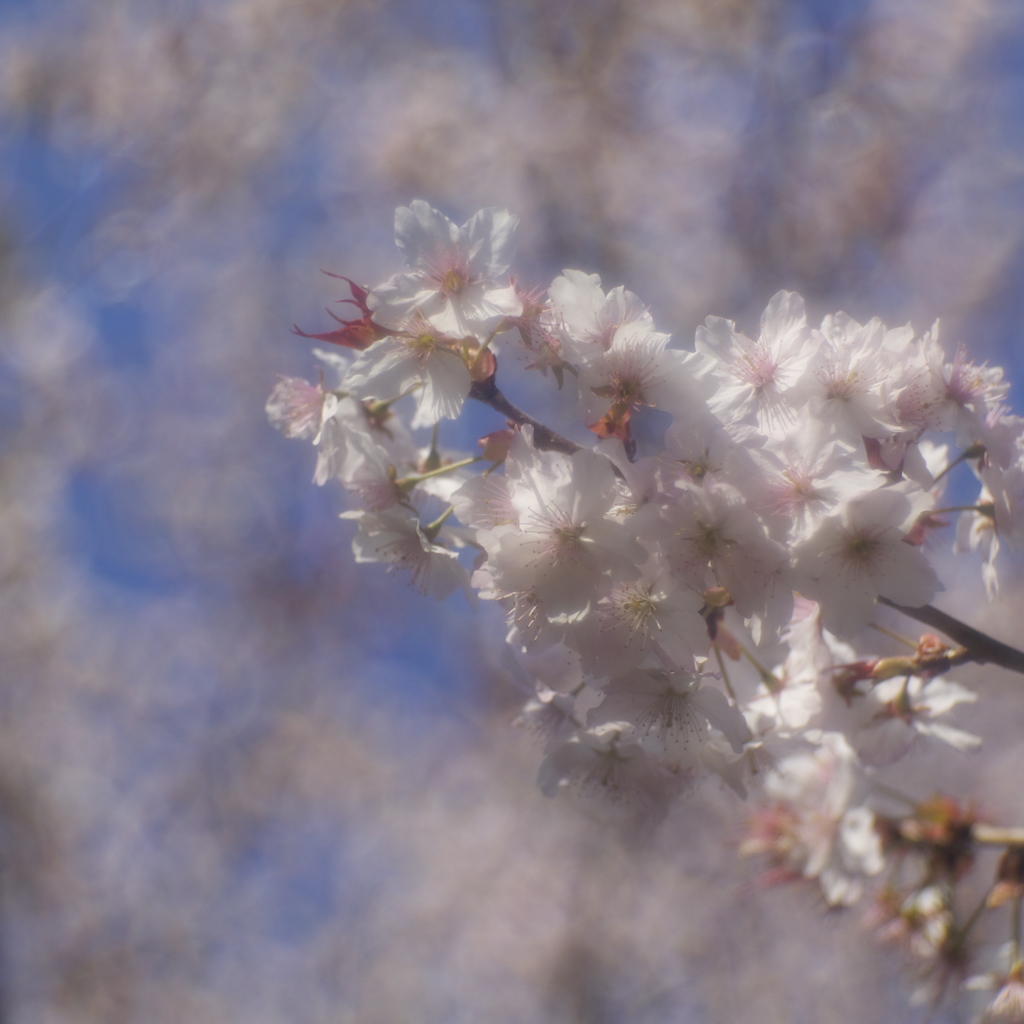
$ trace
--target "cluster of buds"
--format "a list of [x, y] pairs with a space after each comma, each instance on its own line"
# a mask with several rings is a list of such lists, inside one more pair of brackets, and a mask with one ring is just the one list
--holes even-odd
[[[876, 897], [869, 919], [877, 926], [879, 939], [899, 943], [916, 967], [922, 981], [915, 993], [915, 1001], [935, 1003], [957, 986], [969, 991], [996, 992], [996, 997], [986, 996], [977, 1019], [983, 1022], [1024, 1022], [1024, 966], [1021, 959], [1021, 907], [1024, 896], [1024, 829], [998, 829], [982, 823], [976, 810], [941, 795], [915, 805], [907, 815], [879, 817], [877, 823], [889, 867], [887, 882]], [[981, 847], [988, 843], [1003, 847], [993, 879], [979, 902], [975, 893], [973, 909], [964, 892]], [[986, 911], [997, 911], [1009, 907], [1009, 942], [1000, 948], [978, 948], [973, 932]], [[970, 974], [984, 958], [997, 964], [989, 972]]]
[[[548, 795], [566, 791], [633, 820], [661, 815], [671, 800], [710, 777], [761, 803], [744, 849], [769, 857], [774, 876], [815, 879], [832, 905], [858, 900], [866, 881], [911, 849], [929, 865], [912, 893], [889, 890], [890, 922], [938, 947], [958, 933], [942, 923], [952, 908], [925, 893], [957, 877], [972, 845], [928, 833], [926, 813], [878, 828], [871, 802], [877, 772], [923, 744], [974, 750], [981, 741], [948, 721], [975, 694], [945, 675], [966, 661], [1006, 660], [1006, 649], [969, 628], [909, 641], [906, 655], [877, 654], [871, 646], [879, 603], [954, 623], [927, 603], [943, 588], [932, 562], [933, 537], [959, 512], [956, 548], [981, 552], [983, 580], [994, 597], [998, 548], [1024, 540], [1024, 420], [1008, 413], [1002, 370], [970, 363], [962, 347], [947, 355], [935, 326], [925, 335], [835, 313], [812, 325], [800, 296], [782, 291], [771, 299], [752, 337], [727, 320], [710, 316], [688, 349], [673, 343], [635, 294], [578, 270], [565, 270], [545, 291], [523, 291], [509, 275], [516, 218], [498, 207], [482, 210], [460, 227], [421, 200], [396, 212], [396, 241], [408, 268], [373, 288], [345, 280], [357, 316], [312, 337], [333, 347], [318, 353], [334, 383], [281, 380], [267, 404], [269, 418], [290, 437], [309, 437], [318, 448], [315, 482], [337, 479], [355, 496], [355, 559], [405, 570], [418, 590], [442, 599], [458, 589], [504, 608], [508, 666], [529, 696], [519, 720], [543, 738], [540, 786]], [[580, 441], [564, 438], [509, 402], [498, 386], [498, 358], [520, 355], [545, 398], [574, 408]], [[442, 445], [444, 423], [459, 418], [468, 399], [483, 402], [501, 416], [476, 455]], [[981, 481], [976, 505], [941, 508], [948, 470], [967, 463]]]

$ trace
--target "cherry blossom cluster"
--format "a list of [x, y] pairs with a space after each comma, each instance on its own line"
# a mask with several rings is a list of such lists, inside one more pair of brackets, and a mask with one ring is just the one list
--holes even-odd
[[[849, 905], [907, 842], [876, 814], [875, 773], [923, 744], [972, 751], [981, 741], [951, 722], [975, 693], [947, 677], [951, 668], [982, 657], [968, 645], [929, 634], [905, 641], [902, 654], [880, 653], [879, 604], [921, 611], [943, 587], [932, 561], [937, 537], [956, 513], [955, 548], [979, 553], [988, 596], [997, 595], [997, 550], [1024, 541], [1024, 419], [1009, 413], [1002, 370], [972, 363], [960, 346], [951, 352], [940, 342], [938, 324], [925, 334], [834, 313], [813, 325], [799, 295], [781, 291], [770, 300], [756, 332], [745, 335], [732, 321], [710, 316], [687, 349], [659, 330], [643, 301], [620, 285], [607, 292], [598, 276], [566, 269], [545, 292], [524, 290], [509, 274], [517, 218], [502, 208], [485, 208], [460, 227], [422, 200], [396, 211], [396, 242], [408, 268], [370, 289], [343, 278], [352, 314], [325, 333], [301, 335], [328, 343], [320, 383], [282, 378], [266, 405], [274, 426], [316, 445], [315, 483], [336, 479], [354, 495], [355, 559], [404, 571], [417, 589], [440, 599], [460, 590], [502, 607], [506, 624], [506, 663], [527, 697], [520, 721], [543, 738], [540, 786], [547, 795], [566, 790], [634, 821], [661, 815], [672, 799], [710, 777], [757, 803], [744, 849], [765, 856], [775, 877], [815, 879], [829, 904]], [[904, 889], [888, 885], [886, 929], [935, 954], [954, 933], [948, 887], [919, 847], [922, 866]], [[579, 441], [568, 440], [513, 405], [497, 387], [498, 361], [511, 357], [536, 373], [537, 404], [571, 408]], [[476, 452], [458, 452], [441, 444], [447, 421], [458, 420], [468, 398], [489, 405], [500, 415]], [[947, 472], [963, 462], [980, 481], [975, 505], [943, 508]]]

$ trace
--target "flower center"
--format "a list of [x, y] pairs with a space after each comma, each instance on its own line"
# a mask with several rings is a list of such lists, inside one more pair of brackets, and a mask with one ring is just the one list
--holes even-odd
[[758, 343], [742, 353], [740, 359], [734, 366], [734, 373], [737, 378], [752, 386], [755, 390], [759, 392], [776, 383], [776, 374], [779, 364], [778, 360], [770, 350], [762, 343]]
[[649, 630], [649, 623], [653, 618], [655, 626], [660, 627], [655, 617], [657, 610], [657, 603], [652, 599], [649, 589], [631, 589], [626, 592], [626, 597], [621, 606], [621, 610], [629, 629], [630, 636], [640, 633], [646, 640]]
[[441, 292], [447, 297], [452, 297], [461, 293], [468, 283], [468, 276], [465, 271], [460, 268], [450, 268], [444, 272], [439, 283]]
[[866, 566], [870, 564], [880, 549], [880, 544], [877, 538], [866, 533], [850, 534], [845, 541], [844, 554], [847, 561], [859, 566]]
[[695, 540], [698, 549], [706, 558], [711, 558], [719, 548], [723, 540], [721, 534], [716, 526], [698, 521], [697, 530]]

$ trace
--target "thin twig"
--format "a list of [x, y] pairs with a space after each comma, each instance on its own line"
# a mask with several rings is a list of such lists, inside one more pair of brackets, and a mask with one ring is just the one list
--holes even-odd
[[492, 377], [485, 381], [472, 383], [469, 394], [470, 397], [491, 407], [520, 426], [529, 425], [533, 427], [535, 446], [540, 449], [556, 451], [571, 455], [581, 450], [581, 446], [563, 437], [542, 424], [512, 404], [499, 390]]
[[931, 605], [927, 605], [917, 608], [900, 605], [884, 597], [879, 597], [878, 602], [892, 608], [921, 623], [940, 630], [967, 651], [962, 660], [993, 664], [1024, 675], [1024, 653], [979, 631]]
[[978, 843], [992, 845], [1024, 845], [1024, 828], [1018, 827], [1004, 827], [981, 824], [973, 824], [971, 831], [972, 839]]

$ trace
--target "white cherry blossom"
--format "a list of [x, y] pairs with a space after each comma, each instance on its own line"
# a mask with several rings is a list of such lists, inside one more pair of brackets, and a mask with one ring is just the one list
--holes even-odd
[[675, 775], [657, 767], [632, 735], [627, 723], [618, 722], [578, 731], [547, 754], [538, 773], [538, 786], [545, 795], [553, 796], [560, 790], [567, 790], [585, 802], [619, 814], [641, 811], [662, 805], [665, 794], [677, 791], [692, 780], [681, 775]]
[[411, 424], [413, 428], [432, 425], [441, 419], [454, 419], [459, 416], [471, 385], [471, 376], [465, 360], [453, 340], [440, 334], [424, 321], [405, 322], [408, 329], [403, 334], [378, 340], [358, 356], [342, 384], [356, 398], [390, 400], [410, 392], [416, 393], [417, 410]]
[[281, 377], [266, 401], [265, 411], [271, 423], [288, 438], [313, 438], [316, 444], [323, 422], [332, 415], [337, 400], [335, 396], [325, 392], [321, 384], [313, 384], [299, 378]]
[[667, 672], [661, 669], [637, 669], [611, 681], [605, 688], [605, 700], [589, 714], [589, 723], [594, 724], [622, 721], [629, 723], [637, 740], [654, 757], [674, 769], [696, 770], [711, 729], [725, 736], [734, 753], [740, 753], [752, 735], [741, 712], [715, 686], [703, 685], [699, 677], [689, 672]]
[[692, 666], [696, 656], [708, 653], [707, 624], [700, 613], [704, 598], [694, 590], [678, 583], [661, 560], [653, 559], [638, 579], [615, 583], [597, 605], [588, 629], [579, 639], [579, 647], [590, 672], [600, 675], [611, 675], [638, 665], [656, 646], [659, 655], [682, 667]]
[[620, 285], [606, 294], [602, 289], [600, 276], [593, 274], [589, 275], [577, 270], [565, 270], [562, 276], [554, 280], [549, 288], [550, 308], [553, 329], [558, 332], [569, 359], [576, 363], [585, 363], [610, 347], [618, 330], [625, 325], [652, 327], [653, 322], [649, 312], [638, 297]]
[[711, 316], [697, 332], [696, 349], [699, 358], [697, 366], [706, 388], [714, 388], [708, 395], [709, 406], [727, 424], [746, 421], [755, 422], [761, 432], [766, 434], [792, 419], [793, 409], [788, 392], [795, 387], [804, 373], [815, 348], [807, 323], [803, 299], [794, 293], [780, 291], [771, 300], [762, 317], [760, 334], [755, 341], [736, 331], [734, 322]]
[[459, 562], [455, 552], [429, 539], [425, 533], [416, 514], [407, 508], [396, 506], [381, 512], [353, 512], [341, 513], [343, 518], [357, 519], [359, 531], [353, 542], [356, 563], [383, 562], [394, 568], [404, 569], [410, 573], [412, 585], [423, 594], [440, 599], [461, 588], [469, 593], [469, 574]]
[[388, 329], [401, 329], [410, 316], [418, 315], [426, 319], [441, 333], [456, 338], [471, 334], [482, 339], [504, 318], [517, 317], [522, 311], [522, 302], [506, 275], [514, 250], [514, 231], [519, 219], [503, 208], [491, 207], [481, 210], [460, 227], [422, 200], [414, 200], [408, 208], [398, 208], [395, 220], [396, 243], [412, 272], [396, 275], [370, 292], [367, 302], [375, 322]]
[[968, 445], [979, 438], [984, 431], [984, 423], [990, 408], [1000, 405], [1008, 390], [1008, 384], [1002, 380], [1002, 369], [972, 364], [962, 346], [957, 347], [952, 360], [948, 360], [939, 340], [939, 322], [921, 339], [920, 358], [914, 364], [910, 379], [897, 398], [897, 406], [903, 423], [943, 432], [954, 431], [959, 444]]
[[872, 812], [863, 804], [864, 784], [853, 750], [842, 735], [823, 732], [814, 751], [795, 754], [783, 760], [765, 783], [765, 795], [775, 803], [762, 814], [753, 834], [744, 844], [745, 852], [770, 854], [778, 867], [795, 875], [819, 880], [827, 902], [836, 906], [854, 903], [862, 891], [864, 878], [881, 872], [883, 864], [879, 835], [874, 830]]
[[642, 536], [658, 545], [682, 580], [698, 592], [715, 585], [725, 586], [741, 615], [764, 614], [770, 603], [779, 600], [786, 604], [790, 599], [780, 577], [785, 561], [785, 549], [767, 535], [764, 525], [738, 490], [724, 483], [699, 487], [681, 479], [677, 484], [677, 497], [660, 505], [661, 516]]
[[891, 372], [884, 344], [886, 329], [877, 317], [863, 326], [842, 312], [824, 317], [817, 349], [797, 390], [805, 395], [816, 420], [846, 442], [858, 446], [862, 436], [878, 438], [886, 437], [899, 431], [900, 425], [893, 408], [894, 396], [891, 387]]
[[930, 507], [931, 497], [913, 490], [911, 485], [902, 484], [871, 490], [845, 501], [837, 511], [824, 518], [814, 534], [795, 547], [792, 561], [793, 584], [802, 594], [819, 602], [824, 626], [839, 637], [853, 637], [871, 620], [876, 599], [881, 595], [903, 605], [918, 607], [927, 603], [943, 587], [922, 550], [903, 541], [919, 515]]
[[915, 676], [908, 679], [894, 678], [878, 683], [866, 697], [857, 702], [857, 716], [861, 721], [861, 727], [851, 731], [851, 741], [864, 763], [875, 766], [891, 764], [903, 757], [924, 740], [930, 739], [942, 742], [963, 753], [976, 751], [982, 742], [979, 737], [937, 719], [960, 703], [971, 703], [977, 700], [977, 694], [954, 682], [942, 678], [927, 680]]
[[568, 475], [553, 476], [532, 467], [510, 483], [511, 501], [518, 514], [518, 529], [495, 533], [496, 544], [488, 550], [488, 568], [496, 596], [525, 593], [537, 596], [549, 621], [560, 623], [576, 622], [591, 612], [602, 592], [614, 581], [635, 579], [646, 556], [626, 523], [610, 515], [616, 498], [615, 480], [610, 461], [595, 453], [580, 451], [568, 459]]

